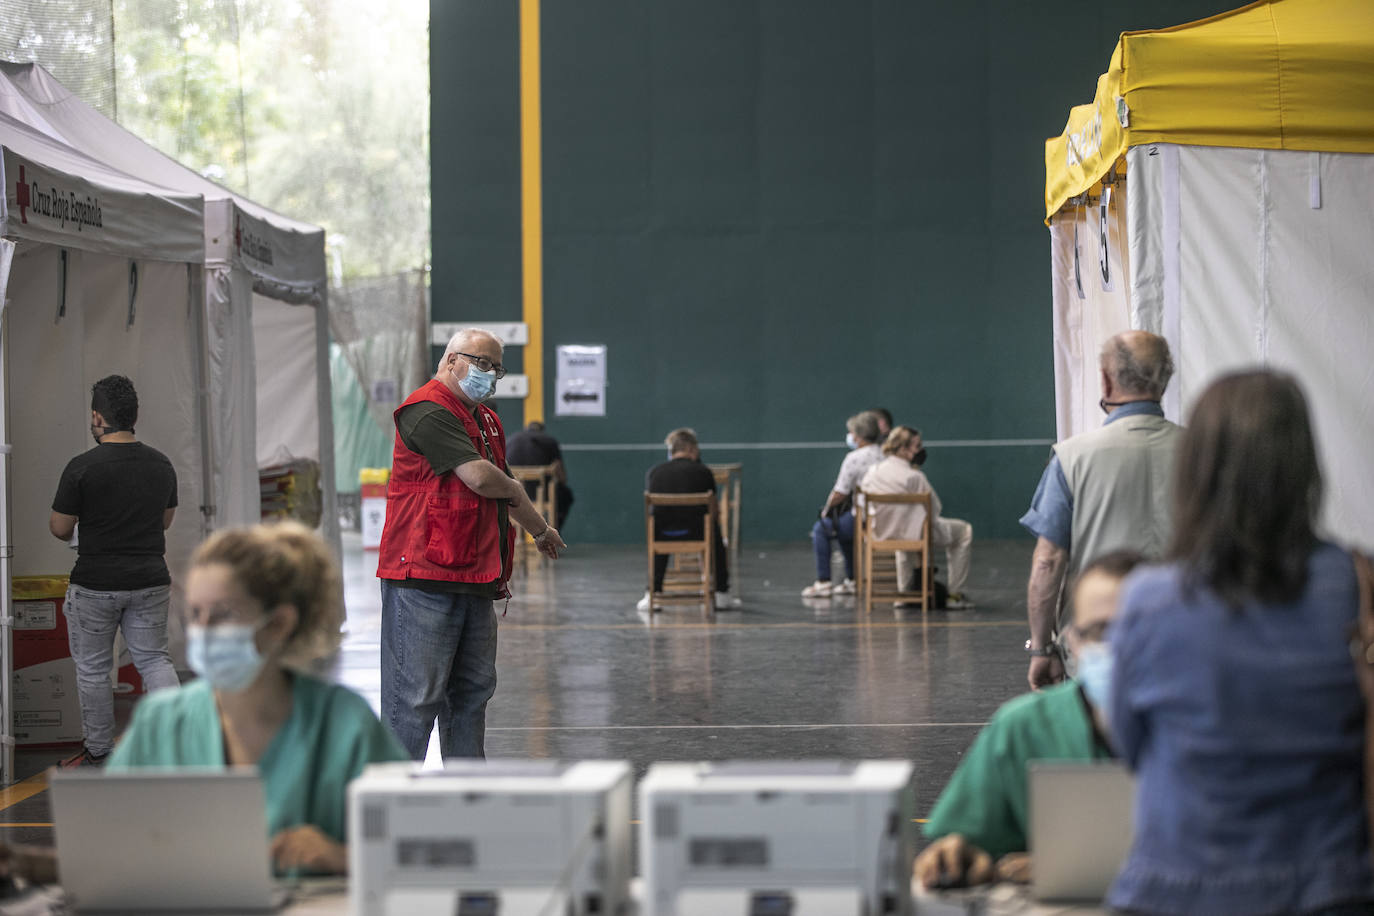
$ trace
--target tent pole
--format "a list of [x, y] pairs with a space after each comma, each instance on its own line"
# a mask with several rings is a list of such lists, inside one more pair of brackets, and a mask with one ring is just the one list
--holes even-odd
[[13, 620], [11, 556], [12, 550], [9, 498], [11, 446], [8, 441], [8, 407], [6, 379], [8, 362], [7, 287], [15, 244], [8, 240], [0, 238], [0, 707], [4, 707], [0, 719], [0, 786], [14, 783], [14, 749], [12, 689], [13, 677]]
[[316, 311], [316, 365], [320, 468], [320, 481], [322, 500], [322, 513], [321, 532], [337, 558], [342, 559], [342, 551], [335, 472], [334, 435], [332, 412], [332, 398], [329, 350], [330, 328], [328, 305], [328, 285], [321, 288], [319, 302], [314, 307]]
[[191, 311], [193, 340], [194, 368], [198, 393], [197, 404], [197, 418], [200, 436], [202, 485], [201, 490], [201, 540], [205, 539], [214, 530], [219, 495], [215, 487], [213, 447], [211, 387], [208, 375], [208, 340], [206, 314], [205, 278], [210, 274], [203, 269], [197, 270], [196, 265], [188, 264], [187, 269], [189, 307]]

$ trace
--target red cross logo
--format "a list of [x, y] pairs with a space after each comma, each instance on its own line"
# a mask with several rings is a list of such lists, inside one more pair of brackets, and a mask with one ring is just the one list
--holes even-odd
[[21, 213], [21, 223], [27, 224], [26, 210], [31, 204], [29, 187], [25, 179], [25, 168], [22, 164], [19, 169], [19, 179], [16, 188], [16, 202], [20, 209]]

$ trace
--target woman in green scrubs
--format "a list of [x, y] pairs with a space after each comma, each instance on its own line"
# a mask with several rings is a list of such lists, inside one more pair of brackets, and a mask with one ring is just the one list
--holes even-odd
[[408, 755], [358, 694], [305, 673], [308, 666], [338, 648], [342, 611], [338, 570], [323, 540], [294, 521], [219, 531], [200, 546], [193, 557], [186, 590], [187, 662], [200, 677], [182, 688], [152, 693], [139, 704], [129, 728], [106, 764], [110, 771], [153, 766], [257, 766], [264, 785], [272, 855], [277, 868], [320, 873], [346, 873], [346, 787], [369, 762], [407, 760]]

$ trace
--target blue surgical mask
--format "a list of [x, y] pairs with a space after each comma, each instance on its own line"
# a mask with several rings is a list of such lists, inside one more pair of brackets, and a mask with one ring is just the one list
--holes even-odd
[[212, 625], [188, 624], [186, 631], [187, 639], [187, 660], [192, 670], [207, 681], [212, 688], [234, 692], [243, 690], [253, 682], [263, 667], [264, 661], [255, 644], [255, 635], [260, 626], [238, 623]]
[[858, 448], [858, 443], [852, 432], [846, 432], [845, 443], [848, 449], [852, 450]]
[[468, 397], [477, 402], [482, 402], [489, 398], [494, 392], [496, 383], [496, 375], [494, 370], [484, 372], [474, 365], [469, 364], [467, 373], [459, 382], [459, 386]]
[[1075, 653], [1076, 669], [1074, 676], [1090, 703], [1106, 717], [1110, 697], [1113, 675], [1113, 657], [1107, 644], [1102, 642], [1090, 642], [1081, 644]]

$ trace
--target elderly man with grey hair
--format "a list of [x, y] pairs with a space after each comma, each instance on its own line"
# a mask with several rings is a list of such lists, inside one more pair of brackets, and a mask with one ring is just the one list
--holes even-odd
[[505, 435], [496, 413], [484, 405], [505, 373], [500, 339], [480, 329], [463, 329], [451, 338], [433, 379], [411, 394], [394, 412], [396, 434], [378, 567], [383, 607], [381, 639], [381, 717], [415, 760], [423, 760], [437, 718], [442, 757], [484, 757], [485, 709], [496, 688], [497, 625], [493, 601], [507, 597], [514, 539], [511, 519], [533, 534], [538, 550], [554, 559], [565, 545], [557, 531], [543, 519], [507, 468]]
[[1019, 521], [1037, 538], [1028, 585], [1028, 617], [1030, 628], [1028, 682], [1036, 690], [1064, 679], [1063, 660], [1055, 640], [1063, 612], [1062, 583], [1095, 558], [1113, 550], [1130, 549], [1152, 559], [1163, 554], [1172, 533], [1170, 502], [1174, 457], [1182, 428], [1165, 419], [1160, 402], [1175, 368], [1166, 340], [1145, 331], [1127, 331], [1108, 339], [1100, 354], [1101, 408], [1107, 415], [1102, 427], [1058, 443], [1036, 489], [1030, 509]]

